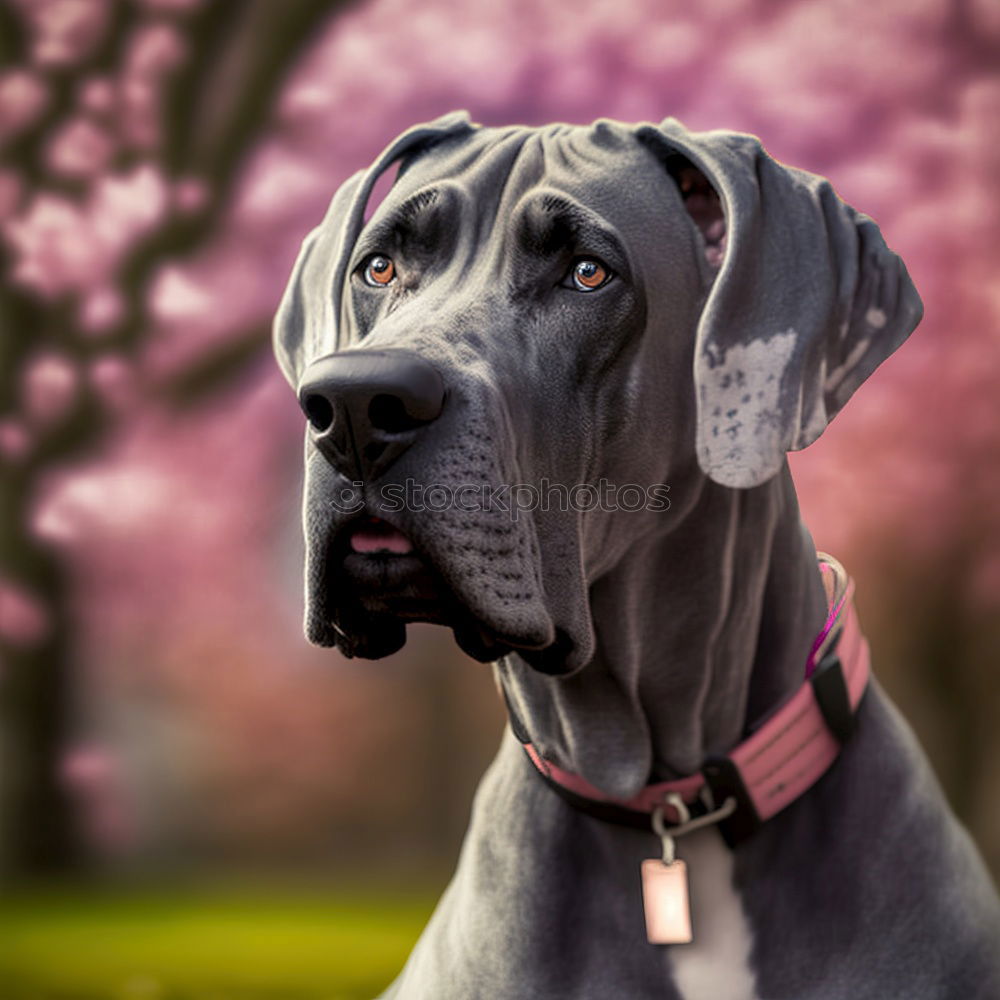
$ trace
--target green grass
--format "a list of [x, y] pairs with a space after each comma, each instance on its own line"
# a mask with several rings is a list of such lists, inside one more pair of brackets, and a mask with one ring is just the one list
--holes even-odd
[[321, 893], [177, 892], [169, 893], [35, 893], [0, 897], [0, 1000], [371, 1000], [397, 974], [433, 907], [431, 896], [361, 898]]

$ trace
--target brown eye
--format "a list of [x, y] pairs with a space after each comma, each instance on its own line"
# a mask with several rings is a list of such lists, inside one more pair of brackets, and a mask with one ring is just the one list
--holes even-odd
[[377, 287], [387, 285], [395, 278], [395, 269], [392, 260], [384, 255], [376, 254], [369, 258], [365, 266], [363, 274], [365, 282], [369, 285]]
[[572, 281], [576, 289], [586, 292], [594, 290], [606, 283], [610, 276], [608, 269], [597, 260], [589, 259], [582, 259], [575, 263], [572, 272]]

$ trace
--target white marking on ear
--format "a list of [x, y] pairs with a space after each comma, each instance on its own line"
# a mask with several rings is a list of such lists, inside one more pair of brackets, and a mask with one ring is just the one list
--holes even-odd
[[[824, 393], [838, 400], [841, 385], [845, 378], [852, 373], [862, 358], [869, 349], [873, 335], [859, 338], [840, 365], [826, 372], [824, 379]], [[806, 438], [803, 434], [803, 443], [800, 447], [810, 442], [813, 438]], [[816, 431], [815, 437], [821, 433], [823, 428], [819, 427]], [[881, 314], [879, 310], [870, 310]], [[817, 394], [820, 399], [823, 394]]]
[[865, 315], [866, 324], [875, 329], [881, 329], [887, 324], [887, 315], [882, 309], [875, 307], [868, 309]]
[[795, 349], [798, 334], [793, 328], [743, 345], [727, 346], [719, 363], [706, 369], [700, 385], [701, 411], [707, 421], [704, 444], [703, 468], [711, 468], [713, 477], [720, 481], [738, 481], [748, 478], [748, 474], [778, 456], [783, 457], [786, 445], [782, 437], [785, 424], [779, 408], [782, 377]]
[[753, 972], [750, 965], [752, 935], [738, 894], [733, 885], [733, 856], [716, 830], [708, 829], [677, 840], [677, 852], [688, 864], [694, 940], [691, 944], [670, 946], [669, 953], [675, 985], [685, 1000], [758, 1000]]

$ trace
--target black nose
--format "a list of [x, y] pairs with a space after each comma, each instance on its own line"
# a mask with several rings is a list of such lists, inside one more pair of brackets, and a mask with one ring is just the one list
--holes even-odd
[[305, 371], [298, 390], [300, 404], [309, 421], [311, 436], [319, 448], [335, 466], [363, 481], [377, 477], [413, 443], [422, 428], [437, 418], [443, 409], [445, 394], [444, 383], [437, 369], [418, 355], [402, 350], [352, 350], [324, 356], [310, 364]]

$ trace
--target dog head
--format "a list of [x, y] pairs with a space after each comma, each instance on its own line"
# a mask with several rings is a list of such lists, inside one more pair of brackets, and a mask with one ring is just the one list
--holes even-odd
[[[409, 620], [450, 625], [463, 649], [484, 662], [514, 650], [540, 671], [565, 674], [587, 663], [595, 648], [587, 588], [645, 537], [670, 528], [664, 510], [693, 504], [706, 477], [729, 489], [755, 489], [783, 469], [786, 451], [811, 444], [858, 386], [919, 322], [922, 306], [900, 259], [887, 248], [874, 222], [843, 203], [824, 179], [777, 164], [750, 135], [689, 132], [670, 118], [658, 126], [599, 121], [588, 127], [480, 128], [458, 113], [409, 131], [338, 191], [323, 222], [304, 243], [275, 322], [276, 355], [307, 416], [305, 500], [307, 635], [353, 656], [380, 657], [401, 648]], [[397, 162], [399, 175], [368, 221], [365, 212], [375, 182]]]

